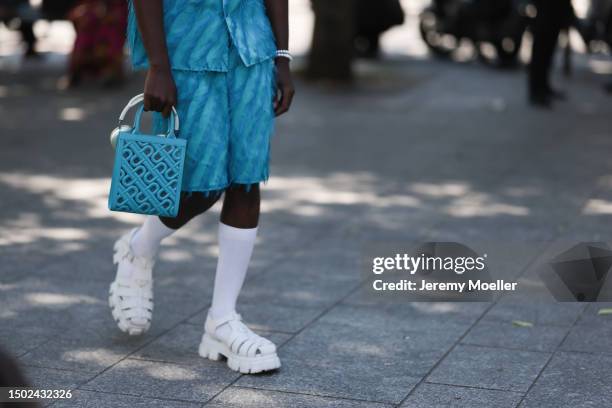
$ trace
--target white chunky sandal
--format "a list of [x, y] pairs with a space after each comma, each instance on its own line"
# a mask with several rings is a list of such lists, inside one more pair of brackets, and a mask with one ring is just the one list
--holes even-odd
[[150, 328], [153, 310], [152, 271], [154, 264], [154, 259], [135, 256], [132, 251], [130, 244], [132, 237], [137, 230], [136, 228], [121, 237], [114, 245], [114, 256], [113, 261], [117, 266], [117, 272], [115, 280], [111, 283], [109, 293], [109, 305], [111, 309], [112, 315], [120, 330], [131, 335], [142, 335]]
[[200, 356], [216, 361], [222, 356], [226, 357], [228, 367], [235, 371], [246, 374], [253, 374], [276, 369], [282, 366], [276, 352], [276, 346], [270, 341], [252, 332], [241, 320], [241, 315], [233, 313], [225, 318], [215, 320], [208, 316], [205, 325], [205, 331], [199, 349]]

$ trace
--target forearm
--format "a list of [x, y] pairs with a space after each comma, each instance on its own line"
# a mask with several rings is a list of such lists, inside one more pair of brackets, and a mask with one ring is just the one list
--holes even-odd
[[[295, 91], [293, 84], [289, 63], [290, 59], [282, 57], [277, 57], [275, 61], [277, 70], [276, 71], [277, 91], [274, 102], [274, 112], [276, 116], [282, 115], [289, 110]], [[289, 9], [288, 0], [265, 0], [267, 12], [276, 40], [277, 49], [282, 50], [287, 50], [289, 46]]]
[[265, 0], [268, 17], [271, 23], [273, 31], [275, 35], [277, 48], [285, 50], [289, 48], [289, 9], [288, 0]]
[[134, 7], [143, 44], [147, 54], [151, 68], [169, 69], [170, 68], [164, 28], [163, 15], [163, 0], [133, 0]]

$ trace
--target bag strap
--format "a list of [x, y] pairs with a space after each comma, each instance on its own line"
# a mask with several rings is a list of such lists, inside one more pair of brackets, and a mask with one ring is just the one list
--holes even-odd
[[[142, 115], [144, 111], [144, 106], [140, 105], [135, 115], [134, 124], [132, 128], [132, 132], [141, 131], [141, 123]], [[176, 131], [170, 126], [173, 120], [176, 116], [173, 110], [167, 120], [168, 122], [167, 131], [165, 137], [175, 138], [177, 135]]]
[[[130, 109], [136, 106], [144, 101], [144, 94], [139, 94], [132, 98], [127, 104], [121, 113], [119, 117], [119, 126], [121, 126], [124, 119]], [[178, 114], [174, 106], [173, 105], [172, 110], [171, 120], [172, 118], [174, 124], [173, 127], [168, 128], [173, 128], [175, 133], [179, 133], [180, 126]]]

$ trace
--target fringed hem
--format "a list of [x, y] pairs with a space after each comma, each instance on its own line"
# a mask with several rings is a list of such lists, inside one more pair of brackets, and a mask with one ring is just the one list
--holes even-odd
[[219, 196], [223, 194], [226, 190], [236, 188], [244, 188], [245, 192], [249, 192], [253, 186], [263, 183], [264, 185], [267, 184], [268, 178], [267, 173], [265, 178], [261, 179], [257, 181], [249, 181], [245, 182], [237, 181], [230, 183], [222, 187], [217, 187], [208, 189], [204, 189], [192, 188], [182, 189], [181, 193], [190, 196], [195, 193], [199, 193], [205, 195], [206, 197], [215, 196]]

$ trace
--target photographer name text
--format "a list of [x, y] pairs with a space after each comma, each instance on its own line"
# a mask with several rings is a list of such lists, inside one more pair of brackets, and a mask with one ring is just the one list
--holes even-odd
[[438, 291], [443, 292], [450, 291], [454, 291], [459, 293], [477, 291], [515, 291], [517, 286], [517, 282], [508, 282], [500, 279], [493, 282], [478, 280], [468, 280], [464, 282], [435, 282], [424, 280], [417, 281], [403, 280], [396, 282], [387, 282], [380, 280], [373, 280], [373, 289], [377, 291], [403, 291], [434, 292]]

